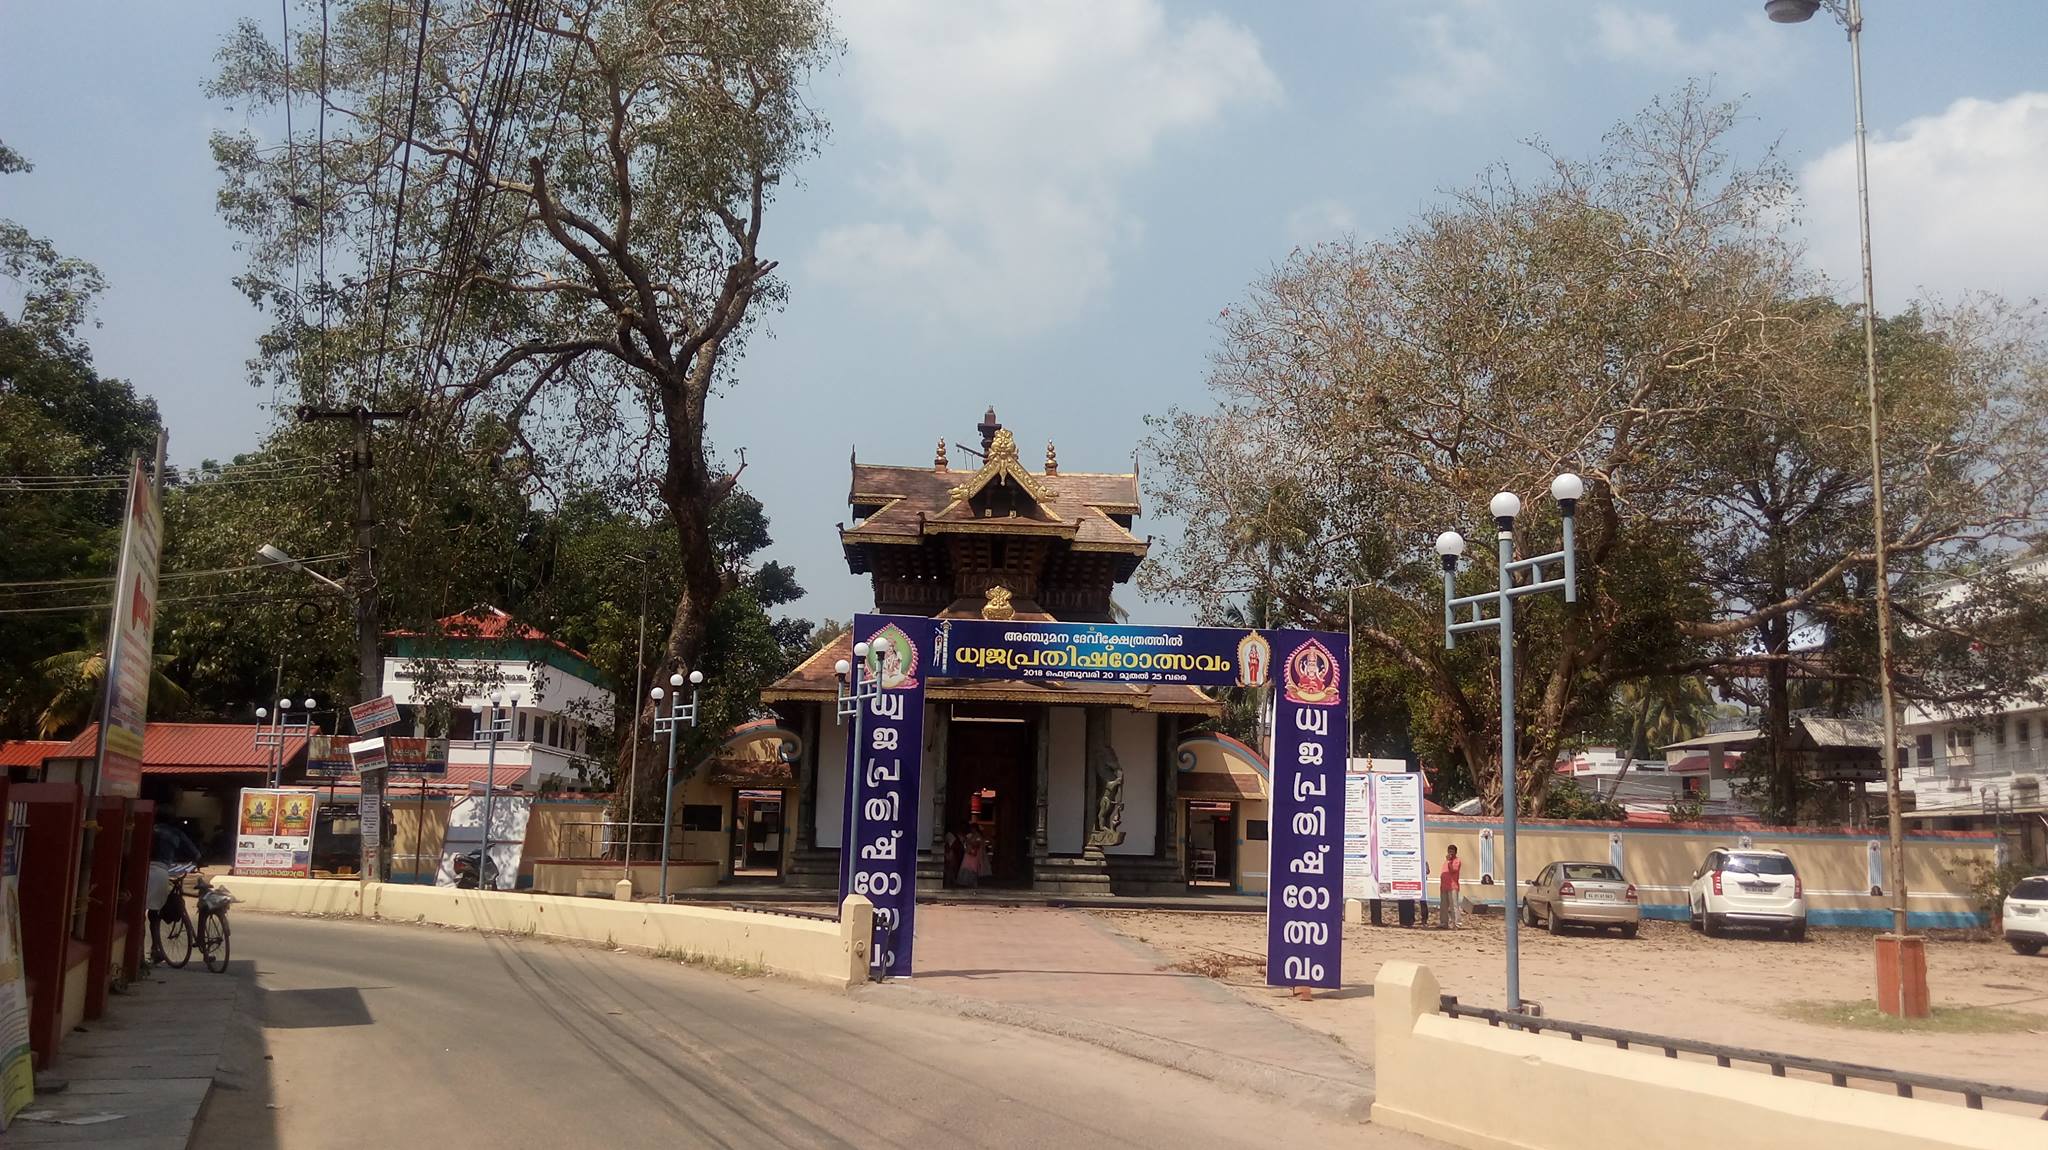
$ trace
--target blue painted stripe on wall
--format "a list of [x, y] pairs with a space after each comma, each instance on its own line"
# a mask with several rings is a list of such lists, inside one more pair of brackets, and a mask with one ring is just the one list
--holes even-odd
[[[1891, 911], [1883, 908], [1809, 908], [1808, 917], [1809, 925], [1815, 927], [1854, 927], [1884, 929], [1891, 927]], [[1985, 916], [1978, 912], [1909, 910], [1908, 923], [1911, 929], [1968, 929], [1988, 925]], [[1643, 918], [1652, 920], [1682, 922], [1690, 920], [1689, 908], [1684, 904], [1641, 904], [1640, 911]], [[1500, 911], [1502, 902], [1467, 898], [1471, 905], [1487, 907], [1496, 912]]]
[[[1523, 833], [1533, 834], [1549, 831], [1572, 832], [1594, 831], [1604, 833], [1619, 831], [1627, 835], [1651, 835], [1734, 841], [1745, 835], [1757, 840], [1862, 842], [1885, 837], [1882, 827], [1865, 834], [1806, 831], [1795, 828], [1676, 827], [1572, 821], [1568, 822], [1520, 823], [1517, 828]], [[1963, 845], [1996, 843], [1997, 835], [1991, 832], [1942, 832], [1938, 835], [1909, 834], [1905, 837], [1908, 843], [1931, 845], [1946, 843]], [[1425, 819], [1425, 831], [1474, 832], [1483, 828], [1505, 833], [1501, 821], [1454, 821]]]

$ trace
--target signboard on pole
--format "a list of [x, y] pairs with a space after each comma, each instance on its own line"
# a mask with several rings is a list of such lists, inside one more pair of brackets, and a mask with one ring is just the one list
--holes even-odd
[[309, 789], [244, 789], [240, 794], [237, 841], [233, 873], [239, 875], [278, 877], [311, 877], [311, 843], [318, 793]]
[[157, 493], [138, 456], [132, 466], [107, 644], [107, 659], [96, 769], [97, 794], [135, 798], [139, 793], [149, 686], [153, 668], [153, 640], [162, 522]]
[[381, 737], [353, 741], [349, 747], [351, 763], [355, 771], [360, 774], [383, 769], [388, 765], [387, 740]]
[[1343, 893], [1344, 899], [1366, 901], [1381, 897], [1373, 883], [1373, 870], [1369, 773], [1359, 760], [1350, 760], [1345, 779], [1344, 856]]
[[350, 715], [355, 732], [360, 736], [397, 724], [401, 719], [396, 702], [392, 696], [386, 695], [350, 707]]
[[315, 734], [308, 736], [306, 772], [307, 776], [324, 778], [346, 776], [354, 771], [348, 748], [352, 740], [346, 737]]

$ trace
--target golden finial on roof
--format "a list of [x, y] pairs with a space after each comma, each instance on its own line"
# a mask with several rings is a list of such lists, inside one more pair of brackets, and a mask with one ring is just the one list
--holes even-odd
[[1049, 475], [1058, 475], [1058, 466], [1056, 448], [1053, 442], [1047, 441], [1044, 474]]
[[980, 613], [984, 619], [1002, 621], [1013, 619], [1015, 614], [1010, 590], [1002, 584], [998, 583], [988, 587], [985, 592], [985, 603]]
[[997, 430], [990, 443], [986, 458], [988, 464], [1010, 463], [1015, 464], [1020, 462], [1013, 434], [1005, 428]]
[[935, 451], [934, 464], [935, 470], [944, 471], [948, 469], [949, 461], [945, 439], [942, 435], [938, 440]]

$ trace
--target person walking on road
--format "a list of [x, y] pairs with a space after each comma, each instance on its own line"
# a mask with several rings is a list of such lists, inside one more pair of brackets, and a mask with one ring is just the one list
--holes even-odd
[[1447, 853], [1439, 878], [1440, 891], [1439, 930], [1459, 927], [1462, 922], [1460, 899], [1461, 862], [1455, 844], [1447, 847]]

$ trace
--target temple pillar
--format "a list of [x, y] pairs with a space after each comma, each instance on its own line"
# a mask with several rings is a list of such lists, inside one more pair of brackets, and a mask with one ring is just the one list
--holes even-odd
[[926, 849], [943, 857], [946, 822], [945, 815], [948, 796], [949, 741], [951, 717], [951, 707], [940, 703], [934, 708], [935, 714], [930, 735], [933, 745], [933, 753], [930, 760], [933, 772], [931, 831]]
[[1158, 826], [1154, 856], [1172, 863], [1178, 861], [1180, 824], [1177, 793], [1178, 755], [1178, 738], [1183, 719], [1178, 715], [1162, 715], [1159, 721], [1159, 743], [1160, 783], [1158, 789]]
[[797, 811], [798, 846], [804, 850], [815, 847], [816, 782], [819, 756], [821, 752], [819, 734], [823, 704], [808, 704], [803, 707], [803, 724], [804, 752], [799, 758], [800, 770]]
[[1048, 814], [1049, 782], [1053, 738], [1052, 707], [1039, 707], [1035, 745], [1034, 797], [1035, 815], [1035, 829], [1032, 842], [1032, 856], [1035, 864], [1049, 854]]

